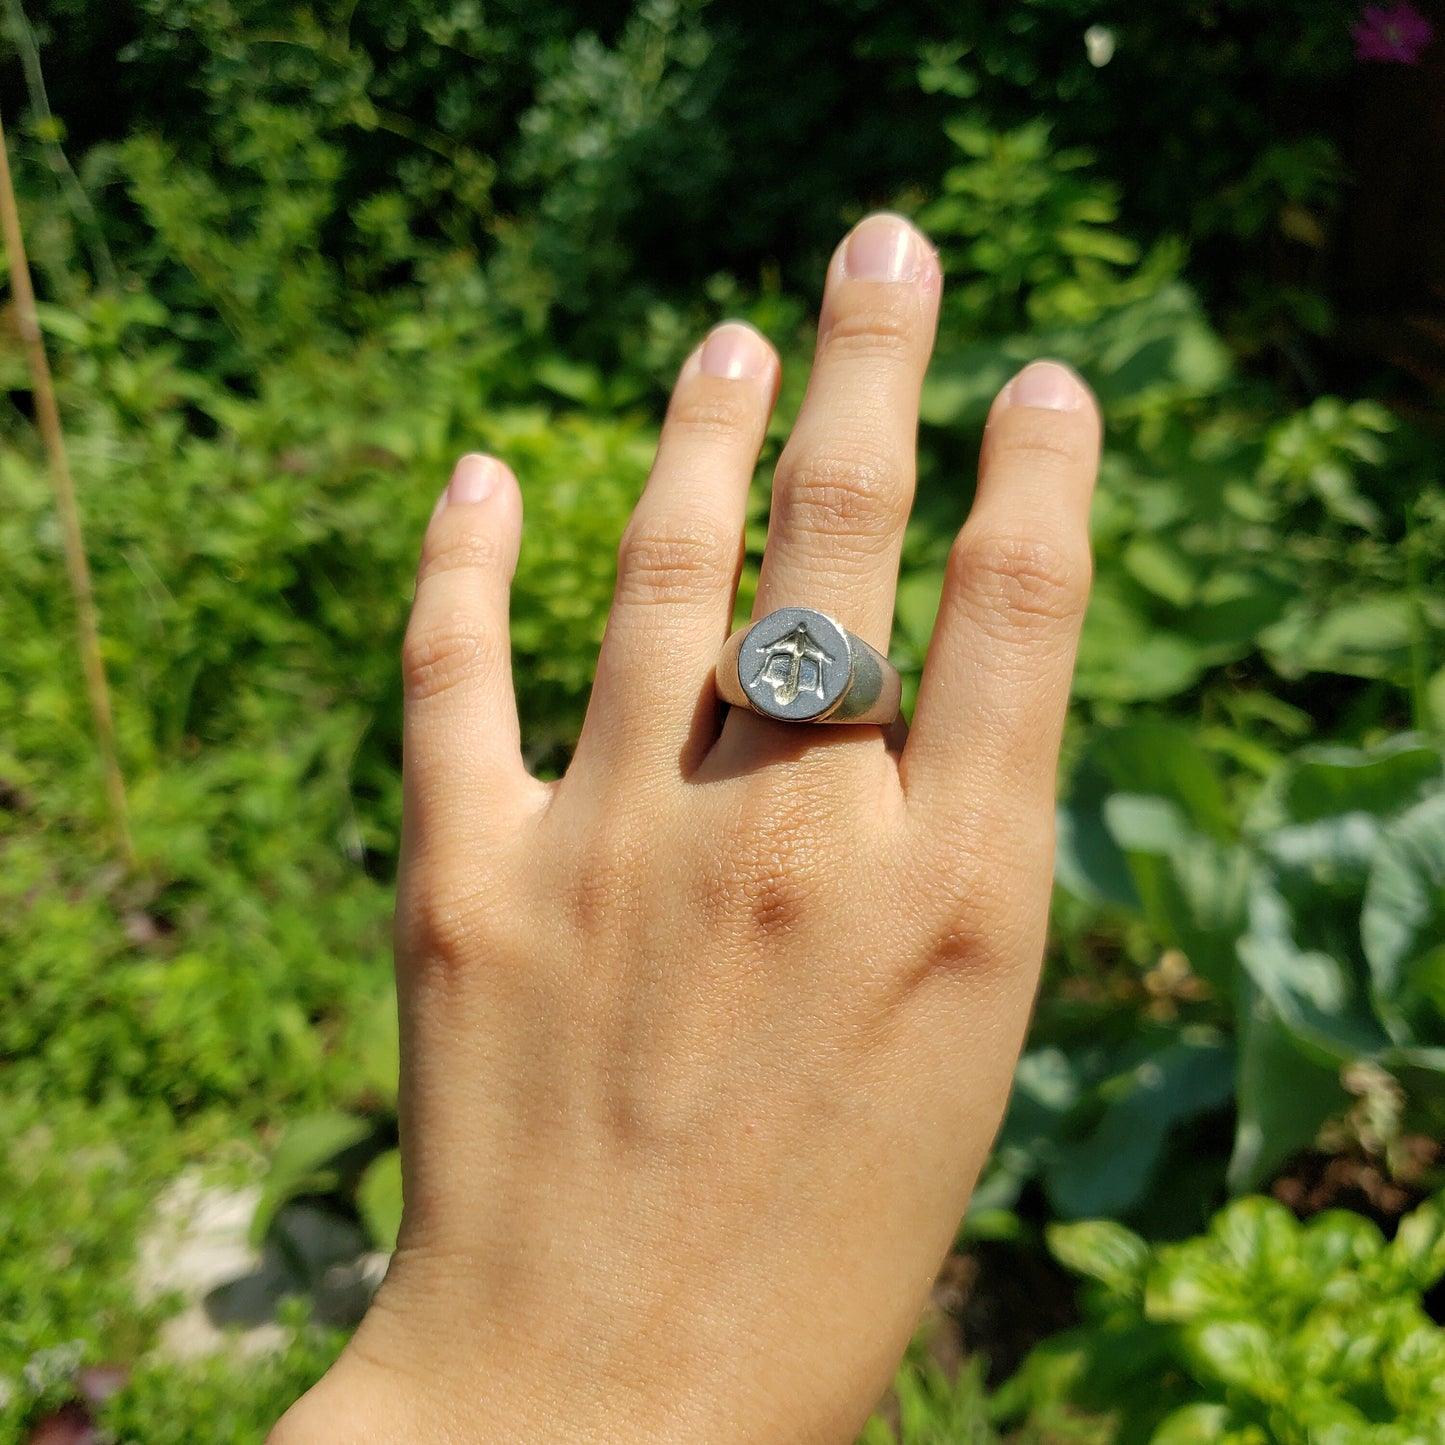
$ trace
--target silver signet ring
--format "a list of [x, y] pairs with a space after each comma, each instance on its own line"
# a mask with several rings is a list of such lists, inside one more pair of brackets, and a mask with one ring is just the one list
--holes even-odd
[[784, 607], [733, 633], [722, 648], [716, 670], [717, 694], [725, 701], [783, 721], [823, 723], [891, 723], [899, 714], [901, 683], [899, 672], [882, 654], [826, 614], [803, 607]]

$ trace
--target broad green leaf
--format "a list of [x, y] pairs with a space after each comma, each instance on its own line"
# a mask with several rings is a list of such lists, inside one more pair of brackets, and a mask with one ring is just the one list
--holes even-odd
[[1111, 779], [1117, 792], [1162, 797], [1178, 804], [1192, 827], [1219, 840], [1232, 838], [1237, 828], [1212, 760], [1187, 728], [1160, 721], [1141, 721], [1105, 731], [1093, 738], [1088, 758]]
[[1132, 880], [1127, 858], [1105, 823], [1102, 806], [1111, 786], [1108, 776], [1097, 764], [1087, 759], [1075, 770], [1066, 799], [1056, 809], [1055, 875], [1057, 883], [1078, 898], [1101, 904], [1113, 904], [1135, 912], [1142, 905]]
[[1301, 1225], [1285, 1206], [1267, 1196], [1250, 1196], [1232, 1202], [1216, 1215], [1207, 1237], [1218, 1247], [1232, 1269], [1266, 1279], [1293, 1261], [1299, 1246]]
[[1381, 1378], [1389, 1401], [1404, 1418], [1435, 1422], [1445, 1419], [1445, 1330], [1432, 1322], [1422, 1321], [1397, 1339], [1381, 1361]]
[[1323, 1211], [1306, 1222], [1299, 1244], [1299, 1257], [1307, 1272], [1323, 1287], [1333, 1276], [1346, 1271], [1355, 1271], [1368, 1262], [1377, 1259], [1387, 1246], [1379, 1228], [1373, 1221], [1346, 1209], [1337, 1208]]
[[1409, 650], [1417, 630], [1415, 603], [1402, 592], [1354, 598], [1320, 614], [1302, 605], [1262, 632], [1260, 640], [1274, 667], [1287, 678], [1295, 678], [1311, 672], [1337, 673], [1367, 678], [1403, 676], [1409, 660]]
[[1190, 826], [1180, 805], [1165, 798], [1119, 794], [1105, 800], [1104, 813], [1107, 828], [1125, 855], [1142, 910], [1157, 940], [1184, 952], [1197, 973], [1222, 991], [1227, 989], [1234, 971], [1236, 942], [1245, 925], [1252, 862], [1243, 848], [1223, 846]]
[[1109, 1100], [1096, 1125], [1083, 1138], [1059, 1144], [1045, 1173], [1046, 1194], [1064, 1219], [1126, 1214], [1140, 1202], [1149, 1190], [1170, 1134], [1179, 1124], [1224, 1105], [1233, 1088], [1233, 1051], [1220, 1039], [1205, 1032], [1184, 1037], [1151, 1055], [1123, 1075], [1109, 1082], [1102, 1091]]
[[1404, 735], [1370, 749], [1315, 747], [1301, 750], [1251, 811], [1248, 823], [1261, 831], [1353, 813], [1364, 813], [1383, 820], [1408, 809], [1445, 786], [1445, 759], [1437, 747], [1424, 745], [1417, 736]]
[[1159, 1247], [1146, 1284], [1145, 1311], [1149, 1319], [1181, 1323], [1214, 1317], [1233, 1318], [1245, 1316], [1264, 1299], [1272, 1298], [1282, 1289], [1297, 1288], [1300, 1280], [1299, 1248], [1300, 1226], [1288, 1210], [1271, 1198], [1251, 1196], [1232, 1202], [1215, 1216], [1206, 1235], [1180, 1244]]
[[303, 1117], [288, 1124], [276, 1146], [249, 1233], [253, 1244], [260, 1245], [279, 1209], [291, 1199], [307, 1193], [323, 1193], [335, 1187], [338, 1177], [334, 1164], [336, 1158], [370, 1137], [376, 1126], [363, 1116], [334, 1112]]
[[1074, 681], [1074, 693], [1085, 700], [1130, 702], [1156, 700], [1177, 696], [1194, 685], [1208, 664], [1207, 650], [1196, 642], [1171, 631], [1143, 612], [1127, 597], [1118, 582], [1105, 573], [1095, 584], [1085, 619]]
[[1047, 1231], [1047, 1241], [1051, 1252], [1067, 1269], [1099, 1281], [1113, 1293], [1123, 1298], [1142, 1300], [1144, 1281], [1151, 1259], [1150, 1247], [1140, 1236], [1111, 1220], [1090, 1220], [1069, 1224], [1051, 1225]]
[[[1419, 1025], [1432, 1030], [1431, 1042], [1445, 1042], [1445, 1024], [1439, 1000], [1431, 997], [1432, 969], [1445, 949], [1445, 792], [1440, 792], [1397, 819], [1384, 830], [1368, 877], [1360, 926], [1362, 945], [1370, 966], [1374, 998], [1398, 1042], [1412, 1042]], [[1420, 1018], [1426, 1009], [1432, 1017]]]
[[363, 1173], [357, 1189], [357, 1203], [368, 1232], [377, 1248], [389, 1251], [395, 1249], [403, 1212], [402, 1176], [399, 1150], [391, 1149], [377, 1156]]
[[1291, 1154], [1312, 1144], [1323, 1122], [1348, 1108], [1352, 1098], [1340, 1084], [1338, 1067], [1326, 1065], [1303, 1053], [1267, 999], [1246, 976], [1237, 982], [1237, 1025], [1239, 1032], [1236, 1132], [1227, 1177], [1231, 1193], [1242, 1193], [1261, 1185]]
[[1238, 943], [1238, 958], [1281, 1022], [1306, 1051], [1325, 1065], [1375, 1055], [1390, 1041], [1372, 1014], [1364, 980], [1357, 977], [1350, 961], [1318, 949], [1304, 947], [1295, 939], [1297, 920], [1274, 878], [1262, 873], [1253, 881], [1248, 898], [1248, 930]]
[[1199, 560], [1157, 538], [1144, 535], [1135, 537], [1124, 551], [1121, 564], [1141, 587], [1179, 608], [1185, 608], [1195, 596], [1205, 571]]

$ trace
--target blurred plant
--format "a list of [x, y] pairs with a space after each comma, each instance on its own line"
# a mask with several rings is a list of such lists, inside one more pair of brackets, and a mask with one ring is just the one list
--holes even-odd
[[1419, 63], [1423, 52], [1434, 38], [1433, 25], [1412, 5], [1403, 0], [1392, 6], [1366, 5], [1360, 20], [1352, 29], [1356, 58], [1361, 61], [1395, 63], [1411, 65]]
[[1051, 1227], [1048, 1242], [1057, 1259], [1092, 1282], [1080, 1295], [1086, 1323], [1041, 1345], [990, 1402], [995, 1423], [1023, 1422], [1049, 1438], [1177, 1445], [1207, 1440], [1229, 1445], [1316, 1445], [1329, 1441], [1393, 1445], [1434, 1438], [1445, 1409], [1445, 1333], [1424, 1310], [1421, 1297], [1445, 1274], [1445, 1207], [1433, 1199], [1405, 1218], [1389, 1244], [1371, 1222], [1342, 1210], [1328, 1211], [1302, 1225], [1274, 1200], [1254, 1197], [1237, 1200], [1216, 1216], [1205, 1236], [1157, 1247], [1109, 1220]]
[[132, 866], [136, 858], [129, 828], [126, 789], [116, 750], [115, 728], [90, 571], [72, 475], [49, 360], [41, 332], [16, 196], [12, 181], [5, 130], [0, 123], [0, 221], [16, 320], [26, 357], [37, 422], [45, 449], [51, 486], [62, 529], [67, 574], [90, 710], [113, 825], [122, 858]]
[[973, 1356], [952, 1379], [924, 1353], [912, 1350], [894, 1379], [893, 1392], [898, 1418], [897, 1430], [881, 1416], [875, 1416], [858, 1438], [857, 1445], [998, 1445], [999, 1437], [990, 1424], [987, 1392], [984, 1383], [984, 1360]]
[[1141, 268], [1139, 247], [1115, 229], [1119, 215], [1116, 188], [1098, 177], [1091, 152], [1052, 146], [1050, 122], [1040, 119], [1009, 132], [995, 132], [978, 120], [960, 118], [947, 122], [944, 129], [966, 159], [944, 172], [941, 195], [924, 207], [917, 218], [936, 243], [953, 284], [946, 294], [947, 324], [961, 334], [1005, 334], [1028, 325], [1051, 327], [1092, 323], [1110, 309], [1154, 293], [1179, 266], [1179, 248], [1161, 245]]
[[1445, 757], [1437, 746], [1406, 735], [1365, 750], [1305, 748], [1274, 773], [1246, 812], [1239, 833], [1209, 758], [1184, 732], [1157, 724], [1137, 724], [1093, 738], [1060, 812], [1059, 878], [1064, 889], [1139, 916], [1160, 945], [1179, 950], [1235, 1028], [1237, 1123], [1228, 1181], [1235, 1190], [1254, 1187], [1351, 1104], [1341, 1073], [1367, 1063], [1398, 1081], [1405, 1091], [1409, 1125], [1435, 1135], [1445, 1126], [1445, 992], [1436, 976], [1445, 953], [1445, 912], [1438, 903], [1445, 874]]

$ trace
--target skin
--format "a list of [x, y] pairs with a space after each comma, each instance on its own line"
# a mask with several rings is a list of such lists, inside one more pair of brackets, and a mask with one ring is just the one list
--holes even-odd
[[[274, 1430], [270, 1445], [388, 1445], [392, 1442], [850, 1442], [891, 1379], [1000, 1121], [1038, 976], [1051, 880], [1056, 761], [1090, 572], [1087, 516], [1100, 442], [1099, 414], [1081, 382], [1052, 362], [1027, 367], [993, 404], [975, 501], [952, 550], [912, 727], [790, 725], [716, 703], [712, 669], [731, 622], [749, 485], [778, 383], [778, 359], [758, 334], [727, 322], [682, 366], [651, 475], [620, 545], [618, 581], [583, 734], [565, 779], [543, 784], [524, 770], [510, 670], [508, 590], [523, 521], [516, 478], [495, 459], [464, 457], [427, 530], [406, 649], [405, 828], [395, 936], [402, 1029], [402, 1131], [406, 1210], [400, 1246], [374, 1306], [340, 1361]], [[808, 396], [778, 465], [755, 618], [786, 604], [816, 606], [886, 652], [903, 528], [913, 496], [918, 398], [935, 328], [942, 279], [931, 246], [899, 217], [873, 215], [847, 236], [831, 262]]]

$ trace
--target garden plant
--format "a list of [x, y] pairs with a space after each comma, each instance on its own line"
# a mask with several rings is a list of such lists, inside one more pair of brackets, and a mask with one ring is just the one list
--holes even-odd
[[1344, 259], [1377, 154], [1368, 116], [1429, 106], [1445, 62], [1440, 15], [1330, 0], [1161, 0], [1155, 5], [823, 0], [795, 24], [755, 1], [4, 0], [0, 106], [89, 563], [127, 820], [119, 831], [11, 275], [0, 279], [0, 1441], [256, 1442], [337, 1354], [353, 1321], [327, 1313], [300, 1264], [268, 1308], [266, 1341], [187, 1358], [168, 1329], [188, 1301], [141, 1286], [146, 1243], [179, 1183], [247, 1200], [250, 1243], [285, 1259], [299, 1209], [385, 1253], [401, 1219], [390, 929], [400, 827], [400, 649], [423, 526], [457, 455], [492, 451], [520, 478], [527, 521], [511, 607], [514, 662], [527, 762], [544, 778], [564, 771], [585, 711], [623, 527], [647, 472], [672, 374], [699, 334], [725, 314], [758, 326], [783, 356], [783, 390], [753, 494], [737, 619], [750, 611], [776, 453], [800, 401], [826, 256], [841, 228], [879, 205], [912, 215], [937, 245], [946, 278], [892, 644], [910, 710], [989, 400], [1021, 363], [1047, 355], [1074, 365], [1098, 394], [1107, 438], [1091, 529], [1096, 571], [1066, 738], [1050, 948], [1009, 1111], [915, 1344], [863, 1439], [872, 1445], [990, 1441], [1394, 1445], [1445, 1439], [1445, 425], [1445, 353], [1418, 365], [1366, 323]]

